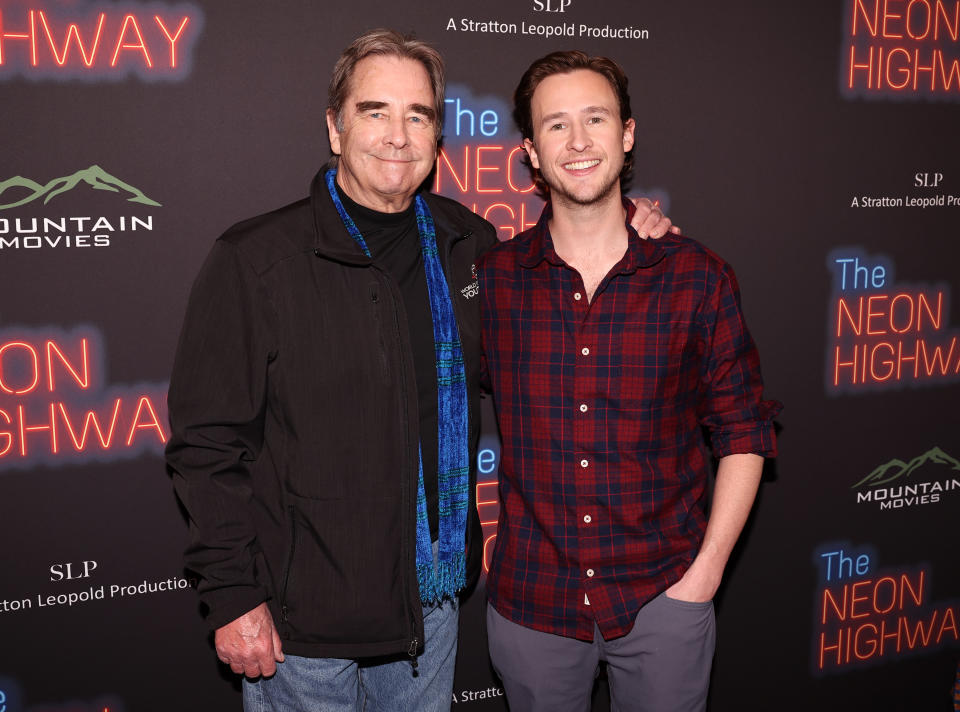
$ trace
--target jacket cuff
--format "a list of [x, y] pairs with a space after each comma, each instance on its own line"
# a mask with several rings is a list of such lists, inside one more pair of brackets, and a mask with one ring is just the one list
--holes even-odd
[[201, 599], [207, 610], [204, 617], [212, 632], [236, 619], [255, 608], [269, 598], [265, 589], [259, 586], [238, 586], [221, 589], [203, 594]]

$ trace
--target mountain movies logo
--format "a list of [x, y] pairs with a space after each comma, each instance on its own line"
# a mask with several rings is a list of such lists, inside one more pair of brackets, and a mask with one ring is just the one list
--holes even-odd
[[137, 214], [66, 216], [52, 216], [3, 217], [2, 212], [35, 205], [49, 205], [52, 201], [63, 202], [66, 195], [74, 199], [72, 203], [92, 201], [100, 193], [114, 193], [125, 202], [151, 207], [162, 207], [160, 203], [147, 196], [143, 191], [109, 173], [96, 164], [72, 174], [52, 179], [44, 183], [18, 175], [0, 182], [0, 249], [32, 249], [66, 247], [109, 247], [114, 233], [153, 231], [153, 214]]
[[857, 504], [876, 503], [880, 510], [892, 510], [938, 503], [946, 493], [960, 489], [960, 462], [938, 447], [934, 447], [908, 461], [895, 458], [878, 466], [865, 477], [851, 487], [855, 494]]

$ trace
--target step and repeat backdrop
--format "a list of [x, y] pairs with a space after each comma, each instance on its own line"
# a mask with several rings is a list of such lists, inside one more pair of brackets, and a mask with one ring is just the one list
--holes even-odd
[[[627, 69], [638, 128], [633, 195], [651, 196], [689, 234], [722, 255], [737, 270], [748, 320], [762, 356], [768, 395], [786, 404], [779, 422], [781, 456], [767, 467], [760, 495], [718, 597], [719, 641], [711, 692], [711, 710], [950, 710], [960, 655], [960, 432], [960, 301], [960, 0], [834, 0], [814, 3], [537, 0], [350, 2], [3, 0], [0, 9], [0, 371], [0, 712], [96, 712], [239, 709], [238, 682], [217, 660], [181, 555], [187, 531], [163, 464], [168, 376], [189, 287], [214, 239], [233, 222], [299, 199], [329, 154], [323, 115], [329, 73], [340, 51], [359, 33], [379, 25], [413, 32], [438, 46], [448, 62], [445, 137], [430, 187], [485, 216], [506, 240], [535, 222], [542, 206], [524, 166], [509, 111], [512, 90], [528, 62], [554, 49], [577, 48], [615, 58]], [[453, 710], [505, 710], [504, 693], [486, 661], [482, 582], [464, 606]], [[488, 402], [476, 494], [488, 561], [496, 538], [498, 441]], [[602, 675], [594, 709], [606, 709]]]

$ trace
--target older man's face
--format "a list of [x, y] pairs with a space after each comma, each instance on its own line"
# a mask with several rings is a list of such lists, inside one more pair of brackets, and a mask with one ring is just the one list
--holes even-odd
[[351, 199], [369, 208], [383, 212], [398, 212], [408, 207], [417, 189], [431, 171], [436, 157], [437, 137], [434, 95], [426, 69], [418, 61], [390, 56], [372, 56], [359, 61], [350, 80], [349, 92], [342, 110], [343, 127], [338, 130], [335, 117], [328, 111], [327, 120], [332, 152], [339, 155], [337, 182]]

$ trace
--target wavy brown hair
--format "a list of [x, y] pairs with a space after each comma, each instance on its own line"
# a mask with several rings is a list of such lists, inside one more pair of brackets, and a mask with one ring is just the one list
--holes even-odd
[[[514, 93], [514, 105], [513, 116], [523, 138], [533, 140], [533, 131], [531, 109], [531, 101], [536, 89], [543, 80], [552, 75], [569, 73], [578, 70], [588, 70], [598, 73], [608, 81], [618, 101], [621, 121], [624, 125], [631, 117], [630, 101], [627, 76], [617, 62], [606, 57], [592, 56], [578, 50], [566, 50], [553, 52], [534, 61], [523, 75]], [[624, 164], [620, 174], [621, 189], [625, 189], [629, 183], [633, 167], [633, 148], [624, 155]], [[530, 165], [529, 157], [525, 157], [524, 161], [531, 171], [541, 191], [545, 191], [546, 187], [536, 170]]]

